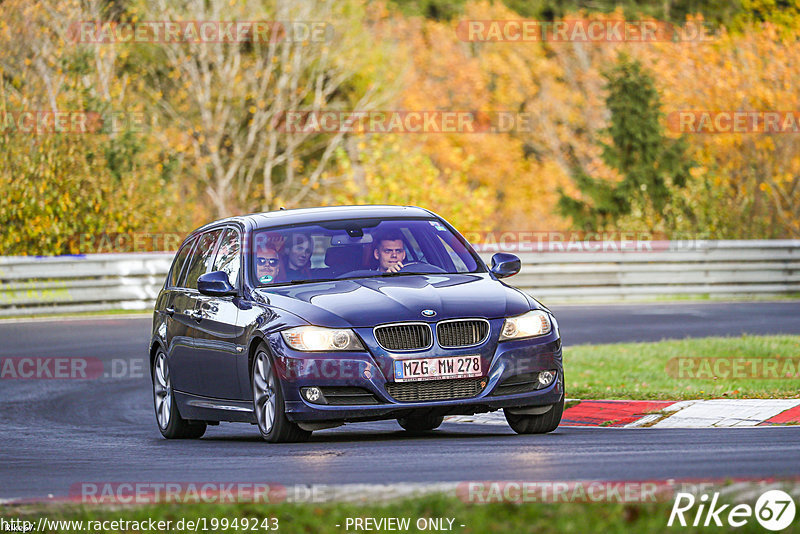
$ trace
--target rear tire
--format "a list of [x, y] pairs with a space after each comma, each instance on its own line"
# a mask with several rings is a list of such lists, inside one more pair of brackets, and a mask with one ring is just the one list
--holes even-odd
[[251, 371], [251, 383], [255, 415], [258, 427], [263, 439], [272, 443], [301, 442], [307, 441], [311, 437], [311, 432], [302, 429], [286, 417], [284, 401], [279, 381], [265, 346], [261, 344], [257, 349]]
[[159, 349], [154, 360], [152, 373], [154, 397], [154, 404], [157, 424], [162, 435], [168, 439], [196, 439], [203, 436], [207, 427], [205, 422], [188, 421], [182, 418], [175, 402], [171, 381], [168, 359], [163, 351]]
[[420, 433], [433, 430], [439, 427], [443, 421], [443, 416], [434, 416], [427, 415], [423, 416], [415, 416], [397, 419], [399, 425], [405, 430], [412, 433]]

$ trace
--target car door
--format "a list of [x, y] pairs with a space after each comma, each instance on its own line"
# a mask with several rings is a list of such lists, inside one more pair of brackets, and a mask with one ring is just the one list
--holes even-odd
[[182, 325], [185, 330], [185, 336], [190, 339], [189, 343], [176, 346], [173, 356], [173, 364], [172, 369], [174, 376], [173, 387], [179, 391], [205, 396], [210, 395], [205, 391], [202, 377], [201, 362], [198, 358], [197, 341], [199, 334], [198, 326], [201, 321], [200, 308], [200, 295], [197, 289], [197, 278], [204, 273], [209, 272], [214, 256], [216, 244], [223, 230], [219, 229], [206, 232], [198, 236], [196, 245], [182, 276], [179, 289], [175, 293], [173, 305], [175, 323]]
[[[199, 317], [196, 324], [195, 355], [203, 394], [212, 397], [224, 399], [244, 399], [237, 371], [237, 361], [241, 358], [246, 358], [243, 340], [238, 339], [236, 324], [238, 315], [237, 296], [225, 296], [221, 297], [197, 295]], [[234, 287], [239, 288], [239, 274], [241, 262], [241, 239], [237, 228], [230, 227], [225, 230], [219, 243], [213, 264], [209, 272], [222, 271], [227, 274], [230, 282]]]
[[186, 241], [177, 254], [167, 280], [163, 306], [161, 310], [164, 315], [164, 324], [166, 328], [165, 340], [166, 350], [170, 364], [171, 381], [174, 388], [180, 391], [190, 391], [191, 384], [196, 381], [191, 377], [192, 372], [191, 368], [180, 365], [190, 356], [193, 343], [192, 338], [189, 333], [191, 319], [185, 314], [186, 307], [192, 305], [188, 298], [186, 288], [182, 286], [185, 276], [186, 266], [190, 260], [197, 241], [196, 237]]

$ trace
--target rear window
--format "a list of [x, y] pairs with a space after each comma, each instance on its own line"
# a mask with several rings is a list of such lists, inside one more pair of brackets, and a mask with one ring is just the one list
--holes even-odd
[[197, 278], [201, 275], [209, 272], [214, 255], [215, 245], [223, 230], [216, 230], [201, 235], [190, 261], [184, 281], [183, 287], [197, 289]]
[[195, 242], [195, 239], [191, 239], [183, 245], [176, 255], [171, 268], [169, 282], [169, 287], [176, 287], [183, 268], [189, 255]]
[[238, 279], [240, 267], [240, 244], [239, 235], [236, 230], [230, 228], [225, 231], [217, 251], [216, 257], [212, 271], [222, 271], [226, 273], [230, 282], [234, 287], [238, 287]]

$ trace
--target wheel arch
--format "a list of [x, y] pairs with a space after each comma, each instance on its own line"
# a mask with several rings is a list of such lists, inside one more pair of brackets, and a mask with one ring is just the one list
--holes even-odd
[[259, 332], [250, 340], [248, 347], [248, 373], [252, 372], [252, 368], [257, 349], [263, 343], [267, 347], [267, 351], [270, 356], [274, 359], [274, 355], [270, 349], [266, 339], [263, 334]]
[[248, 383], [250, 382], [253, 370], [254, 359], [259, 346], [263, 345], [275, 371], [278, 386], [281, 390], [285, 398], [287, 394], [287, 390], [288, 386], [283, 375], [277, 367], [281, 364], [277, 361], [277, 357], [271, 346], [266, 336], [263, 332], [258, 332], [250, 341], [248, 345], [248, 365], [247, 369], [248, 375]]
[[154, 364], [156, 355], [160, 349], [166, 354], [166, 351], [163, 346], [160, 340], [156, 338], [152, 342], [149, 354], [149, 369], [151, 376], [152, 380], [153, 368]]

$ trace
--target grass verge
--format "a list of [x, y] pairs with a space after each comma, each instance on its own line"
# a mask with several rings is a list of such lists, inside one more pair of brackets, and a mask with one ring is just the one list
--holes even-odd
[[[743, 336], [739, 337], [717, 337], [664, 341], [652, 343], [629, 343], [564, 347], [564, 360], [567, 395], [572, 398], [587, 399], [608, 399], [677, 400], [723, 398], [800, 398], [800, 336]], [[769, 378], [753, 378], [752, 375], [763, 375]]]
[[[212, 519], [232, 521], [236, 518], [262, 519], [269, 517], [277, 518], [277, 532], [326, 534], [358, 531], [352, 526], [346, 528], [348, 518], [409, 518], [410, 528], [401, 532], [423, 532], [415, 527], [419, 518], [440, 518], [453, 520], [450, 532], [468, 534], [541, 532], [573, 533], [598, 532], [613, 534], [660, 532], [668, 531], [667, 523], [672, 506], [671, 502], [636, 504], [575, 502], [551, 504], [537, 503], [515, 504], [504, 503], [470, 504], [451, 496], [433, 495], [381, 504], [346, 504], [342, 503], [320, 504], [167, 504], [120, 508], [73, 506], [32, 509], [0, 508], [0, 515], [9, 518], [23, 518], [36, 524], [40, 515], [52, 520], [108, 521], [112, 520], [145, 521], [151, 518], [172, 521], [170, 532], [191, 531], [187, 528], [175, 529], [176, 521], [204, 520], [211, 532], [236, 532], [236, 529], [223, 529], [220, 522], [212, 531]], [[756, 520], [751, 519], [736, 532], [765, 532]], [[704, 532], [721, 530], [717, 528], [691, 527], [686, 528], [676, 527], [682, 532]], [[360, 530], [366, 532], [389, 532], [387, 528]], [[53, 529], [57, 532], [76, 532], [75, 528]], [[110, 528], [101, 532], [120, 532], [126, 530]], [[796, 524], [785, 532], [799, 530]], [[139, 532], [152, 532], [145, 527]]]

